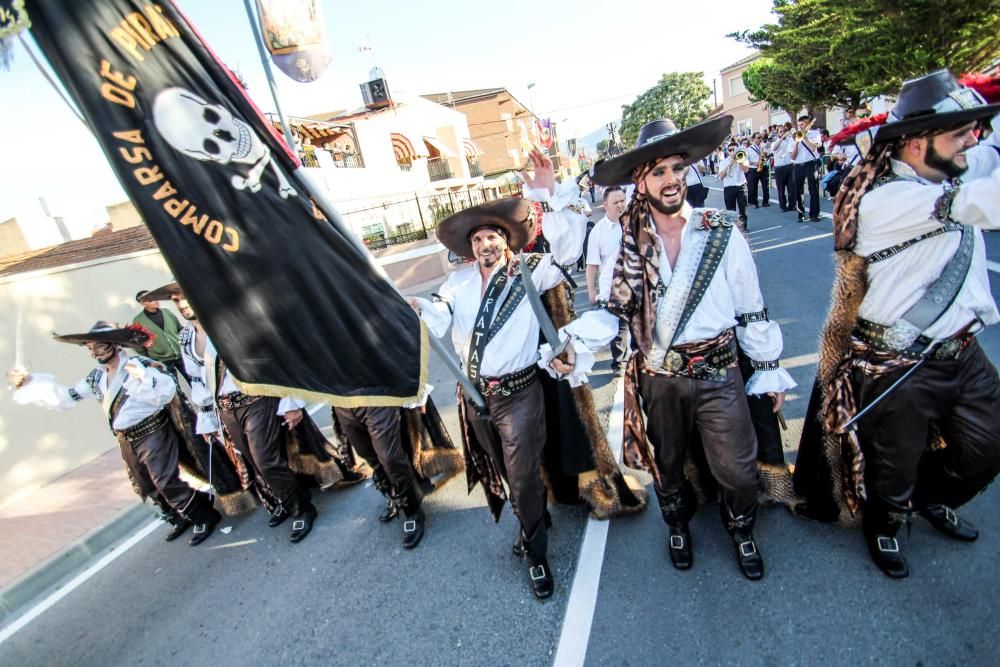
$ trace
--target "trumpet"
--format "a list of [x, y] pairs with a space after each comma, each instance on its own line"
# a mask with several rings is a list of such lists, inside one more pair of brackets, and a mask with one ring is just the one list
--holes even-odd
[[796, 131], [793, 136], [794, 141], [797, 143], [802, 141], [806, 138], [807, 134], [815, 122], [815, 117], [806, 124], [805, 128]]
[[733, 157], [733, 162], [740, 164], [748, 164], [748, 160], [747, 151], [741, 149], [734, 152]]

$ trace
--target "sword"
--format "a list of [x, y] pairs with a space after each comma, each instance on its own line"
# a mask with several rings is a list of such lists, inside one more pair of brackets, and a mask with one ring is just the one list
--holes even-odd
[[554, 358], [559, 357], [565, 352], [569, 339], [565, 341], [561, 340], [556, 329], [544, 307], [537, 289], [533, 281], [531, 272], [525, 254], [520, 252], [520, 268], [527, 298], [534, 313], [539, 322], [542, 334], [554, 352]]
[[[940, 341], [926, 350], [922, 355], [919, 361], [912, 366], [890, 386], [873, 400], [844, 425], [843, 430], [845, 433], [849, 433], [857, 429], [857, 422], [862, 418], [906, 381], [910, 377], [916, 372], [945, 341]], [[968, 333], [975, 324], [980, 321], [978, 317], [968, 323], [956, 336], [962, 336]]]

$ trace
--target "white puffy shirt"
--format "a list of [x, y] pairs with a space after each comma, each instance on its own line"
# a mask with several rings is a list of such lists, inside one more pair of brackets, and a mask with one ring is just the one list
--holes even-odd
[[[951, 217], [957, 222], [973, 226], [975, 237], [973, 258], [967, 277], [954, 302], [924, 334], [933, 339], [947, 338], [960, 331], [977, 316], [987, 325], [1000, 322], [1000, 316], [991, 292], [981, 229], [1000, 229], [1000, 150], [996, 149], [997, 136], [995, 132], [990, 140], [966, 152], [969, 167], [951, 207]], [[893, 160], [893, 170], [904, 179], [888, 183], [869, 192], [861, 199], [854, 253], [863, 256], [894, 246], [939, 227], [941, 223], [932, 215], [936, 203], [944, 191], [944, 186], [921, 179], [907, 164]], [[860, 317], [878, 323], [891, 326], [914, 304], [938, 276], [959, 245], [959, 232], [948, 232], [919, 242], [891, 257], [867, 266], [869, 286], [859, 312]]]
[[[123, 430], [135, 425], [164, 408], [170, 403], [176, 392], [176, 383], [172, 377], [152, 367], [145, 367], [139, 360], [120, 350], [118, 373], [127, 373], [126, 367], [137, 370], [138, 379], [128, 375], [122, 386], [126, 396], [112, 423], [112, 429]], [[93, 390], [85, 377], [72, 388], [59, 384], [52, 375], [31, 373], [27, 382], [14, 392], [13, 399], [20, 404], [30, 404], [60, 411], [71, 408], [86, 398], [99, 398], [99, 394]], [[109, 380], [103, 366], [99, 366], [96, 385], [101, 396], [107, 396]]]
[[[544, 255], [532, 274], [533, 281], [540, 292], [550, 289], [564, 280], [565, 276], [557, 264], [573, 263], [581, 254], [586, 222], [584, 216], [568, 207], [579, 199], [579, 192], [574, 182], [570, 180], [557, 186], [555, 195], [543, 190], [525, 190], [525, 198], [548, 203], [551, 211], [545, 213], [543, 219], [544, 234], [552, 249], [552, 253]], [[434, 336], [444, 336], [450, 323], [453, 346], [463, 366], [467, 360], [477, 315], [480, 307], [483, 282], [477, 263], [471, 263], [452, 272], [437, 292], [442, 300], [433, 302], [422, 298], [417, 299], [423, 319]], [[525, 296], [509, 319], [485, 347], [479, 370], [482, 377], [497, 377], [517, 371], [534, 364], [538, 359], [539, 324]], [[486, 282], [499, 270], [506, 270], [506, 263], [494, 268]]]

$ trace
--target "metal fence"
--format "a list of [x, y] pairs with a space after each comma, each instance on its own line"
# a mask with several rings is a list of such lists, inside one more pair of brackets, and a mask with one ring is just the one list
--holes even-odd
[[412, 242], [428, 238], [428, 233], [447, 217], [458, 211], [501, 198], [521, 196], [521, 186], [504, 184], [496, 187], [486, 187], [429, 195], [414, 194], [410, 197], [389, 201], [377, 205], [343, 212], [342, 217], [352, 228], [361, 230], [363, 241], [373, 250]]

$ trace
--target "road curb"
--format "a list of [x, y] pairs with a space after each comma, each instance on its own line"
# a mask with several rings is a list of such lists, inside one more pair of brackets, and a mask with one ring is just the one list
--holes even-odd
[[44, 594], [56, 588], [85, 567], [96, 556], [114, 545], [156, 516], [156, 512], [148, 505], [134, 503], [107, 522], [74, 541], [61, 551], [23, 575], [0, 593], [0, 625], [18, 615]]

